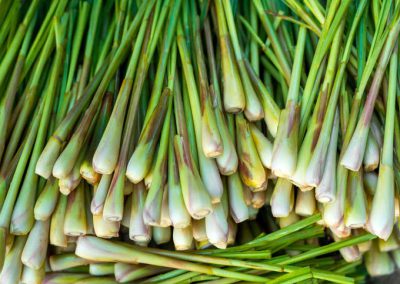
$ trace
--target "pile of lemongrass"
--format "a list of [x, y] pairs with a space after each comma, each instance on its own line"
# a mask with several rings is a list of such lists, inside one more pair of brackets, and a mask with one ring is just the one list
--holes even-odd
[[[267, 222], [284, 228], [320, 215], [314, 222], [327, 228], [334, 244], [351, 244], [335, 247], [352, 266], [348, 270], [353, 273], [364, 253], [367, 270], [372, 276], [390, 273], [400, 261], [398, 229], [400, 181], [400, 62], [398, 42], [400, 27], [400, 4], [394, 0], [372, 1], [266, 0], [192, 0], [106, 1], [96, 0], [22, 1], [0, 0], [0, 175], [0, 280], [15, 282], [39, 283], [46, 271], [55, 271], [48, 283], [91, 281], [88, 275], [105, 275], [104, 284], [119, 269], [135, 275], [155, 281], [224, 282], [222, 278], [250, 281], [297, 281], [320, 277], [311, 264], [275, 269], [222, 263], [196, 256], [209, 252], [230, 262], [237, 258], [257, 259], [257, 263], [283, 265], [300, 262], [258, 259], [264, 250], [315, 257], [322, 231], [287, 243], [280, 240], [236, 251], [235, 244], [248, 242], [274, 226], [260, 229], [259, 219], [270, 215], [260, 213], [268, 208], [274, 218]], [[324, 276], [346, 284], [340, 265], [337, 272], [327, 264]], [[192, 251], [186, 254], [155, 250], [156, 245]], [[134, 244], [126, 247], [116, 240]]]

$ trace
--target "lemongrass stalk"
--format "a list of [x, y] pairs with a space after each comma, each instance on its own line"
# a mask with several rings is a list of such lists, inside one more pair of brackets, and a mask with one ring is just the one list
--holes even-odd
[[[350, 247], [341, 248], [339, 251], [342, 257], [348, 262], [354, 262], [360, 260], [362, 256], [359, 250], [358, 246], [348, 246]], [[335, 241], [338, 241], [341, 240], [334, 235], [333, 235]]]
[[[372, 232], [383, 239], [387, 239], [390, 235], [393, 228], [395, 211], [394, 198], [395, 197], [394, 184], [393, 153], [395, 106], [396, 82], [396, 74], [398, 67], [398, 49], [397, 46], [392, 55], [390, 64], [388, 97], [387, 102], [387, 108], [385, 124], [384, 143], [382, 152], [382, 156], [380, 164], [378, 180], [375, 193], [373, 200], [369, 221], [369, 225]], [[386, 208], [383, 212], [382, 208]]]
[[90, 207], [90, 203], [92, 199], [93, 191], [91, 190], [87, 187], [85, 191], [84, 192], [85, 211], [86, 215], [87, 230], [86, 234], [93, 235], [95, 234], [93, 220], [93, 215], [91, 212]]
[[[132, 200], [131, 198], [127, 198], [125, 203], [124, 206], [124, 211], [122, 220], [120, 221], [121, 225], [127, 228], [129, 228], [130, 224], [130, 219], [131, 209], [132, 203], [131, 205]], [[132, 192], [128, 195], [130, 195], [133, 193], [133, 189]]]
[[124, 189], [124, 195], [127, 196], [125, 195], [129, 195], [133, 192], [134, 188], [134, 184], [128, 181], [126, 181]]
[[178, 22], [177, 34], [177, 38], [184, 76], [188, 92], [191, 111], [192, 111], [198, 156], [199, 160], [200, 172], [202, 178], [205, 186], [211, 197], [211, 201], [215, 203], [219, 202], [223, 191], [223, 187], [220, 175], [215, 161], [207, 158], [204, 154], [201, 148], [201, 140], [202, 136], [201, 131], [201, 109], [199, 101], [198, 90], [195, 82], [193, 67], [191, 63], [189, 51], [184, 41], [183, 33], [181, 24]]
[[33, 147], [34, 141], [39, 124], [42, 111], [42, 103], [33, 120], [31, 127], [28, 131], [28, 136], [16, 168], [12, 179], [8, 189], [7, 194], [0, 212], [0, 243], [3, 245], [0, 245], [0, 254], [0, 266], [1, 268], [4, 260], [5, 246], [6, 235], [8, 231], [11, 219], [13, 209], [17, 196], [22, 179], [23, 174], [28, 161], [29, 156]]
[[[191, 217], [187, 210], [185, 205], [181, 186], [180, 185], [178, 167], [174, 151], [173, 139], [175, 132], [175, 128], [173, 123], [171, 126], [171, 131], [169, 139], [168, 152], [168, 175], [167, 179], [168, 185], [168, 202], [169, 214], [173, 228], [183, 228], [189, 226], [191, 222]], [[178, 96], [175, 94], [174, 99]], [[175, 104], [175, 108], [177, 107]]]
[[200, 219], [202, 220], [194, 220], [193, 219], [191, 229], [192, 227], [192, 234], [194, 239], [198, 242], [203, 242], [208, 241], [207, 235], [206, 232], [205, 219]]
[[158, 245], [165, 244], [163, 243], [168, 243], [171, 239], [171, 228], [170, 226], [166, 227], [158, 227], [156, 225], [153, 229], [152, 235], [154, 242]]
[[296, 166], [297, 160], [298, 137], [299, 123], [299, 107], [298, 102], [301, 70], [303, 62], [304, 51], [306, 35], [306, 29], [302, 27], [299, 33], [292, 75], [285, 109], [281, 111], [276, 138], [274, 142], [272, 155], [271, 168], [275, 175], [282, 177], [289, 178], [293, 175]]
[[72, 129], [83, 110], [88, 104], [94, 93], [96, 92], [81, 122], [83, 125], [81, 132], [85, 134], [89, 125], [88, 121], [92, 119], [95, 112], [96, 112], [98, 104], [104, 94], [109, 82], [115, 73], [126, 54], [133, 38], [143, 17], [145, 10], [155, 2], [151, 1], [151, 2], [142, 4], [139, 9], [127, 32], [124, 36], [120, 45], [114, 55], [111, 62], [105, 61], [103, 66], [97, 73], [85, 89], [84, 94], [76, 103], [73, 109], [64, 119], [50, 138], [40, 158], [36, 167], [36, 173], [46, 178], [50, 176], [54, 164], [61, 150], [61, 145], [70, 133]]
[[228, 200], [227, 199], [226, 192], [222, 198], [221, 202], [217, 204], [213, 204], [213, 212], [205, 217], [205, 223], [207, 238], [209, 242], [218, 248], [222, 249], [227, 247], [228, 236], [228, 232], [229, 228], [228, 229], [227, 213], [224, 208], [227, 204]]
[[293, 224], [294, 224], [300, 220], [300, 216], [294, 211], [291, 211], [288, 216], [284, 217], [282, 217], [278, 218], [279, 226], [280, 228], [284, 228]]
[[378, 174], [375, 172], [368, 172], [364, 174], [364, 178], [363, 183], [364, 181], [364, 186], [366, 193], [373, 196], [375, 193], [377, 185], [378, 179]]
[[[11, 111], [17, 94], [18, 88], [22, 74], [22, 70], [25, 63], [27, 53], [30, 42], [32, 37], [33, 31], [36, 22], [34, 19], [29, 26], [21, 48], [18, 55], [17, 61], [14, 68], [5, 93], [1, 101], [0, 124], [0, 131], [3, 133], [7, 133], [7, 129], [11, 115]], [[0, 159], [2, 156], [4, 151], [6, 140], [7, 135], [1, 135], [0, 140]]]
[[245, 93], [245, 107], [244, 112], [247, 119], [251, 121], [259, 120], [264, 117], [264, 112], [262, 106], [258, 97], [251, 83], [249, 75], [247, 72], [243, 58], [241, 47], [240, 47], [237, 33], [236, 28], [234, 21], [232, 9], [230, 1], [224, 1], [226, 0], [218, 1], [216, 3], [216, 9], [222, 9], [222, 5], [224, 12], [220, 12], [220, 14], [224, 14], [227, 24], [232, 43], [233, 48], [237, 63], [239, 68], [240, 78], [242, 82]]
[[375, 170], [379, 165], [380, 158], [379, 157], [380, 148], [374, 136], [370, 130], [367, 140], [367, 142], [363, 160], [363, 166], [365, 171], [369, 172]]
[[201, 39], [200, 37], [199, 22], [198, 16], [193, 12], [194, 21], [193, 28], [193, 47], [195, 55], [195, 65], [199, 88], [199, 92], [201, 111], [201, 137], [203, 151], [206, 157], [217, 157], [221, 155], [223, 151], [222, 139], [218, 128], [214, 108], [211, 100], [208, 77], [205, 62]]
[[[61, 194], [68, 195], [78, 187], [82, 179], [81, 175], [80, 174], [80, 166], [85, 156], [86, 152], [87, 149], [84, 149], [79, 154], [79, 155], [78, 159], [71, 172], [64, 178], [57, 180], [59, 181], [58, 183]], [[85, 148], [87, 148], [88, 145], [85, 143]]]
[[193, 238], [192, 230], [191, 226], [187, 226], [186, 228], [174, 228], [173, 231], [173, 240], [174, 246], [176, 251], [183, 250], [187, 250], [192, 249], [194, 245]]
[[237, 63], [232, 48], [232, 44], [228, 34], [228, 30], [224, 15], [221, 1], [216, 1], [215, 4], [219, 7], [216, 9], [218, 26], [218, 33], [221, 56], [223, 91], [223, 102], [225, 111], [235, 113], [241, 112], [245, 109], [246, 101], [244, 90], [240, 76]]
[[80, 167], [80, 172], [83, 178], [91, 184], [95, 184], [99, 182], [100, 178], [99, 172], [98, 174], [93, 167], [92, 160], [97, 147], [101, 139], [111, 115], [112, 110], [113, 98], [112, 93], [108, 92], [105, 96], [100, 110], [98, 121], [94, 130], [93, 136], [90, 141], [90, 145], [86, 156]]
[[[353, 133], [352, 134], [352, 129], [348, 128], [346, 132], [346, 136], [350, 137], [347, 147], [342, 150], [343, 154], [340, 163], [347, 168], [351, 170], [358, 170], [361, 165], [364, 155], [372, 114], [382, 79], [383, 79], [384, 71], [391, 57], [400, 29], [400, 21], [395, 21], [390, 26], [386, 41], [379, 58], [375, 73], [365, 102], [364, 107]], [[355, 99], [356, 101], [361, 95], [358, 88]], [[358, 111], [358, 109], [354, 110], [352, 106], [352, 111]], [[351, 121], [355, 123], [355, 118]], [[362, 74], [366, 73], [366, 71]]]
[[93, 50], [95, 42], [95, 38], [96, 32], [98, 28], [98, 24], [100, 16], [101, 6], [101, 1], [95, 1], [92, 3], [91, 16], [90, 14], [89, 26], [86, 38], [85, 50], [84, 55], [82, 72], [79, 83], [78, 94], [79, 98], [82, 94], [89, 78], [89, 74], [92, 62], [92, 58]]
[[293, 209], [294, 197], [293, 187], [292, 183], [288, 180], [283, 178], [278, 178], [273, 193], [271, 197], [271, 207], [272, 213], [274, 217], [287, 217], [292, 210]]
[[66, 273], [60, 272], [58, 273], [50, 273], [45, 276], [44, 283], [48, 284], [52, 284], [71, 283], [77, 283], [80, 279], [84, 279], [89, 277], [89, 275], [88, 274], [80, 273]]
[[172, 225], [172, 222], [169, 213], [169, 201], [168, 203], [169, 198], [168, 196], [169, 194], [167, 185], [164, 185], [164, 193], [163, 191], [161, 214], [160, 222], [159, 226], [162, 227], [168, 227]]
[[370, 130], [371, 132], [378, 145], [379, 149], [383, 147], [383, 140], [384, 136], [382, 127], [383, 128], [378, 119], [374, 114], [371, 121]]
[[261, 0], [253, 0], [253, 4], [255, 7], [263, 27], [267, 34], [269, 39], [271, 40], [271, 44], [275, 54], [279, 62], [280, 66], [283, 71], [286, 83], [288, 84], [291, 80], [291, 70], [287, 61], [287, 59], [283, 52], [282, 48], [280, 44], [275, 30], [272, 23], [268, 17], [264, 12], [263, 6]]
[[24, 266], [22, 271], [21, 280], [20, 278], [21, 283], [28, 284], [39, 284], [43, 283], [45, 276], [46, 272], [45, 271], [45, 265], [41, 265], [43, 266], [38, 269], [33, 269], [27, 266]]
[[125, 116], [127, 107], [131, 93], [136, 67], [138, 63], [140, 52], [144, 52], [143, 46], [147, 45], [149, 39], [148, 28], [149, 30], [148, 24], [151, 8], [149, 5], [142, 21], [135, 43], [126, 74], [121, 86], [110, 118], [107, 124], [107, 126], [97, 147], [93, 157], [93, 167], [97, 173], [110, 175], [116, 167], [120, 148], [123, 128], [123, 123]]
[[0, 77], [0, 81], [2, 85], [5, 80], [11, 66], [14, 62], [15, 57], [16, 57], [25, 36], [29, 27], [29, 23], [31, 22], [35, 15], [37, 7], [40, 2], [41, 1], [35, 0], [30, 3], [29, 8], [23, 20], [19, 26], [17, 31], [13, 38], [13, 39], [5, 55], [1, 60]]
[[263, 207], [265, 205], [266, 199], [266, 190], [261, 190], [263, 191], [257, 191], [252, 193], [252, 204], [253, 208], [259, 209]]
[[64, 233], [64, 226], [65, 214], [67, 206], [67, 196], [63, 195], [60, 195], [57, 205], [51, 217], [50, 222], [50, 244], [59, 247], [67, 247], [67, 238], [65, 234]]
[[298, 190], [297, 193], [295, 205], [295, 213], [300, 216], [309, 216], [313, 215], [316, 209], [316, 205], [315, 198], [314, 190], [304, 191]]
[[64, 231], [65, 235], [70, 236], [76, 236], [85, 235], [87, 232], [87, 225], [85, 205], [85, 201], [84, 190], [88, 190], [83, 183], [80, 183], [78, 187], [74, 191], [69, 194], [68, 198], [68, 202], [65, 214], [64, 227]]
[[269, 140], [261, 131], [258, 127], [251, 123], [250, 127], [251, 135], [253, 138], [254, 143], [257, 149], [258, 154], [260, 157], [262, 163], [265, 168], [269, 169], [271, 168], [272, 158], [272, 152], [273, 144]]
[[112, 263], [90, 263], [89, 266], [89, 273], [94, 276], [99, 276], [110, 275], [114, 274], [114, 266], [116, 266]]
[[34, 207], [34, 219], [44, 221], [50, 218], [56, 207], [58, 199], [59, 194], [58, 185], [54, 178], [50, 178], [46, 183], [42, 191], [37, 198]]
[[[15, 152], [17, 146], [30, 115], [35, 103], [36, 97], [40, 89], [40, 84], [44, 70], [45, 72], [46, 63], [55, 45], [54, 43], [55, 33], [53, 29], [55, 25], [52, 25], [53, 28], [47, 37], [45, 46], [44, 46], [31, 79], [30, 78], [29, 86], [26, 90], [26, 95], [24, 103], [19, 114], [8, 142], [8, 146], [2, 160], [3, 163], [8, 164]], [[61, 61], [62, 57], [57, 60]]]
[[308, 74], [306, 85], [305, 84], [301, 105], [302, 105], [300, 119], [301, 133], [305, 133], [301, 130], [305, 129], [306, 125], [312, 109], [314, 99], [316, 94], [312, 92], [319, 68], [334, 39], [337, 32], [340, 27], [346, 14], [351, 1], [344, 1], [339, 7], [339, 3], [334, 3], [330, 5], [327, 16], [327, 20], [324, 24], [317, 46], [310, 70]]
[[276, 136], [278, 128], [280, 114], [281, 110], [274, 100], [271, 94], [260, 79], [255, 73], [251, 67], [247, 60], [244, 60], [251, 80], [260, 98], [261, 102], [264, 112], [264, 120], [270, 133], [274, 137]]
[[39, 269], [43, 265], [46, 258], [47, 250], [49, 242], [49, 238], [50, 220], [45, 221], [36, 221], [31, 231], [30, 232], [26, 242], [21, 256], [21, 260], [23, 264], [31, 268], [35, 269]]
[[125, 283], [131, 281], [139, 280], [147, 277], [163, 273], [169, 270], [168, 268], [148, 265], [136, 264], [129, 264], [118, 262], [113, 266], [115, 266], [114, 275], [115, 273], [115, 278], [118, 282]]
[[394, 272], [395, 268], [393, 261], [390, 259], [390, 255], [386, 252], [380, 252], [376, 243], [374, 242], [371, 247], [371, 248], [365, 255], [365, 265], [369, 275], [374, 276], [380, 276], [392, 274]]
[[233, 245], [235, 242], [237, 231], [237, 226], [235, 222], [230, 218], [228, 218], [228, 233], [227, 244], [229, 245]]
[[103, 238], [111, 238], [118, 237], [119, 235], [120, 226], [120, 222], [115, 221], [111, 221], [105, 220], [101, 214], [99, 215], [94, 215], [92, 216], [93, 220], [93, 228], [96, 236]]
[[112, 175], [102, 175], [99, 183], [94, 194], [93, 198], [91, 202], [91, 211], [94, 215], [98, 215], [102, 213], [104, 204], [107, 194], [109, 188], [111, 183], [112, 177]]
[[[168, 110], [163, 123], [162, 130], [158, 152], [156, 158], [156, 163], [153, 171], [157, 173], [153, 178], [146, 199], [144, 207], [143, 217], [146, 224], [151, 225], [160, 224], [161, 220], [161, 215], [162, 203], [167, 166], [167, 157], [169, 134], [171, 127], [171, 123], [172, 99], [168, 93], [168, 102], [161, 102], [159, 103], [167, 105]], [[135, 165], [141, 165], [141, 159], [133, 159], [138, 148], [136, 148], [131, 160]], [[128, 178], [130, 177], [129, 172], [129, 168], [130, 164], [128, 164], [127, 174]], [[156, 108], [155, 112], [159, 115], [159, 113]], [[153, 135], [152, 139], [157, 139]], [[155, 140], [149, 143], [155, 143]], [[147, 154], [142, 157], [147, 157]], [[161, 115], [164, 120], [163, 115]], [[150, 118], [149, 122], [151, 122]]]
[[23, 265], [21, 261], [21, 256], [27, 237], [25, 236], [17, 236], [11, 249], [8, 253], [5, 258], [4, 265], [2, 266], [2, 270], [0, 274], [0, 281], [4, 283], [19, 283], [20, 277], [22, 271]]
[[187, 153], [188, 148], [183, 145], [186, 143], [181, 136], [176, 135], [174, 139], [174, 145], [176, 158], [178, 163], [180, 183], [182, 191], [183, 198], [187, 209], [192, 218], [196, 219], [200, 219], [206, 216], [212, 212], [211, 201], [209, 194], [205, 188], [198, 172], [194, 165], [191, 155]]
[[55, 272], [64, 270], [75, 267], [86, 265], [90, 263], [91, 262], [87, 260], [77, 256], [73, 253], [62, 253], [64, 254], [59, 254], [51, 255], [49, 258], [49, 263], [51, 270]]
[[378, 246], [380, 251], [382, 252], [386, 252], [396, 250], [399, 248], [399, 243], [398, 243], [396, 235], [392, 233], [387, 240], [378, 239]]
[[216, 161], [221, 174], [227, 175], [231, 174], [237, 170], [238, 163], [238, 159], [234, 143], [227, 125], [226, 117], [224, 117], [220, 86], [218, 79], [217, 69], [215, 60], [214, 51], [210, 26], [208, 17], [205, 19], [204, 28], [206, 41], [207, 53], [208, 60], [211, 80], [210, 91], [212, 95], [214, 105], [217, 104], [214, 108], [217, 126], [221, 137], [223, 150], [221, 155], [217, 156]]
[[244, 189], [238, 173], [235, 173], [227, 177], [227, 182], [229, 202], [229, 206], [230, 214], [234, 221], [237, 223], [243, 222], [249, 218], [248, 210], [247, 205], [244, 199]]
[[347, 208], [344, 214], [344, 218], [345, 226], [352, 228], [364, 227], [367, 221], [366, 202], [363, 184], [362, 172], [350, 172], [348, 179], [348, 194], [345, 207]]
[[[161, 55], [157, 64], [156, 75], [154, 79], [154, 83], [150, 97], [149, 103], [144, 121], [144, 124], [147, 124], [149, 117], [153, 112], [159, 102], [163, 87], [163, 82], [165, 74], [167, 70], [169, 55], [171, 48], [174, 53], [175, 48], [172, 48], [172, 45], [175, 39], [176, 28], [183, 0], [174, 0], [173, 2], [169, 2], [170, 10], [168, 21], [166, 27], [164, 36], [161, 47]], [[160, 20], [155, 30], [159, 35], [162, 30], [162, 26], [164, 21], [162, 16], [164, 8], [160, 14]], [[153, 40], [153, 50], [157, 42]], [[176, 72], [172, 72], [172, 76], [174, 76]], [[170, 89], [173, 88], [169, 85]], [[175, 70], [175, 67], [171, 68]]]
[[138, 184], [137, 183], [136, 187], [131, 196], [132, 200], [130, 221], [129, 234], [130, 239], [136, 242], [149, 242], [151, 238], [151, 228], [144, 223], [143, 217], [144, 205], [146, 197], [146, 192], [142, 182]]
[[256, 148], [251, 134], [249, 125], [243, 116], [240, 114], [236, 116], [236, 140], [238, 152], [239, 160], [239, 173], [242, 180], [245, 185], [251, 188], [257, 189], [263, 187], [267, 181], [267, 177]]

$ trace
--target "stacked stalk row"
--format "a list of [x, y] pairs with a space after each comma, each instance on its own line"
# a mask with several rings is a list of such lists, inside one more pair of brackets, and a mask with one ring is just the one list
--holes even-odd
[[[0, 0], [0, 199], [0, 281], [40, 283], [46, 271], [68, 271], [48, 275], [47, 283], [75, 283], [81, 281], [110, 281], [108, 275], [135, 275], [126, 282], [149, 277], [148, 281], [232, 283], [236, 280], [285, 283], [313, 278], [345, 283], [353, 281], [361, 258], [366, 253], [365, 263], [370, 274], [389, 274], [400, 261], [398, 231], [400, 175], [400, 65], [398, 42], [400, 27], [400, 4], [396, 1], [317, 1], [219, 0], [79, 1], [20, 1]], [[319, 272], [318, 263], [304, 261], [337, 250], [353, 265], [347, 266], [332, 257]], [[282, 227], [283, 242], [276, 238], [258, 243], [258, 234], [276, 229]], [[324, 230], [314, 223], [327, 227], [333, 249], [317, 248]], [[284, 230], [310, 219], [298, 238]], [[156, 245], [192, 251], [188, 254], [155, 249]], [[255, 261], [253, 265], [234, 261], [238, 258]], [[267, 261], [271, 254], [286, 252]], [[90, 279], [88, 275], [105, 277]]]

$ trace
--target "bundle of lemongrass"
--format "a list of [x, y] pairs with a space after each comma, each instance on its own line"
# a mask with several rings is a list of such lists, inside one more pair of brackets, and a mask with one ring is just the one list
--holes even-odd
[[[124, 0], [108, 1], [94, 0], [22, 1], [0, 0], [0, 205], [0, 281], [39, 283], [47, 270], [62, 271], [48, 277], [51, 283], [106, 281], [110, 278], [90, 280], [87, 274], [96, 275], [133, 275], [126, 281], [150, 277], [148, 282], [210, 281], [225, 283], [237, 281], [297, 281], [315, 278], [347, 283], [344, 273], [353, 273], [364, 253], [368, 271], [373, 275], [390, 273], [400, 261], [398, 228], [400, 176], [400, 61], [397, 41], [400, 29], [400, 3], [389, 0], [378, 1], [260, 0], [245, 1], [229, 0]], [[302, 262], [319, 255], [318, 239], [323, 227], [300, 227], [312, 231], [298, 236], [282, 234], [253, 248], [251, 239], [262, 231], [244, 221], [254, 220], [266, 204], [280, 227], [293, 226], [310, 219], [326, 227], [334, 240], [331, 252], [339, 249], [345, 260], [355, 262], [348, 269], [328, 263], [318, 275], [319, 263]], [[267, 253], [300, 251], [299, 256], [267, 261]], [[178, 250], [203, 249], [186, 254], [144, 247], [171, 244]], [[87, 235], [133, 242], [135, 246], [91, 237]], [[240, 240], [249, 244], [231, 247]], [[204, 249], [211, 246], [226, 250]], [[371, 242], [374, 234], [381, 239]], [[211, 260], [203, 255], [213, 253]]]

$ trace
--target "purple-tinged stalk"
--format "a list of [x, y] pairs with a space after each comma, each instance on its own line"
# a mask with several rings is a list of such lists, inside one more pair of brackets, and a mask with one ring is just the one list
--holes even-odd
[[363, 167], [365, 171], [369, 172], [374, 171], [377, 167], [378, 169], [380, 158], [380, 148], [376, 139], [371, 130], [368, 135], [365, 152], [364, 154], [363, 161]]
[[205, 188], [207, 189], [213, 203], [217, 203], [219, 202], [223, 192], [223, 187], [221, 178], [215, 160], [210, 159], [205, 156], [202, 149], [201, 111], [199, 100], [198, 90], [196, 84], [193, 67], [191, 61], [191, 57], [183, 35], [182, 25], [178, 22], [177, 33], [177, 41], [182, 65], [184, 81], [187, 87], [189, 100], [194, 124], [194, 129], [200, 169], [200, 174], [203, 180]]
[[141, 182], [135, 185], [135, 189], [131, 195], [132, 202], [131, 203], [131, 210], [129, 232], [129, 238], [135, 242], [148, 243], [151, 239], [151, 228], [144, 223], [143, 215], [144, 207], [145, 202], [147, 193], [144, 186], [143, 182]]
[[289, 180], [282, 178], [278, 178], [272, 195], [270, 203], [273, 216], [276, 217], [287, 217], [293, 209], [294, 201], [294, 195], [293, 184]]
[[193, 43], [192, 48], [195, 54], [195, 65], [199, 88], [201, 115], [201, 122], [202, 148], [205, 156], [211, 158], [220, 156], [223, 152], [223, 147], [222, 140], [217, 123], [213, 104], [212, 103], [212, 98], [210, 92], [209, 83], [201, 39], [201, 34], [199, 26], [199, 18], [194, 12], [193, 15], [195, 24], [193, 24]]
[[[336, 197], [336, 179], [337, 157], [337, 148], [339, 132], [339, 113], [336, 109], [336, 112], [332, 131], [330, 137], [328, 148], [327, 148], [325, 165], [321, 179], [319, 183], [315, 189], [315, 198], [321, 203], [329, 203], [334, 201]], [[313, 160], [313, 158], [310, 159]]]
[[[251, 121], [261, 120], [264, 116], [263, 108], [257, 95], [251, 82], [250, 77], [245, 66], [244, 57], [240, 46], [235, 24], [234, 17], [230, 1], [222, 0], [216, 0], [215, 5], [218, 14], [224, 15], [228, 28], [234, 52], [238, 66], [240, 75], [238, 79], [242, 81], [243, 90], [245, 90], [245, 107], [244, 112], [247, 119]], [[223, 5], [223, 12], [218, 12], [218, 8], [222, 10]]]
[[223, 91], [223, 102], [225, 111], [233, 113], [237, 113], [243, 111], [246, 105], [246, 100], [244, 90], [240, 76], [237, 63], [232, 48], [232, 44], [229, 37], [227, 25], [225, 19], [221, 1], [219, 0], [215, 2], [216, 10], [218, 26], [218, 33], [221, 56]]
[[[396, 17], [390, 26], [386, 41], [380, 55], [373, 78], [372, 82], [365, 101], [363, 110], [357, 123], [353, 134], [351, 129], [345, 132], [351, 137], [347, 146], [342, 150], [343, 154], [340, 161], [341, 165], [351, 170], [356, 171], [360, 168], [364, 155], [373, 111], [376, 99], [378, 95], [381, 83], [388, 63], [392, 55], [398, 36], [400, 29], [400, 21]], [[355, 100], [358, 98], [357, 94]]]
[[[387, 239], [391, 234], [395, 220], [395, 191], [393, 161], [394, 129], [394, 124], [396, 113], [395, 103], [397, 81], [396, 77], [398, 66], [398, 45], [394, 51], [390, 60], [388, 97], [387, 102], [385, 124], [384, 141], [381, 160], [379, 170], [379, 174], [376, 188], [369, 219], [369, 227], [372, 232], [383, 239]], [[381, 209], [385, 207], [385, 211]]]
[[234, 138], [231, 134], [228, 125], [227, 118], [224, 114], [223, 109], [223, 104], [221, 96], [220, 84], [218, 80], [217, 65], [216, 67], [214, 48], [212, 39], [211, 30], [208, 17], [206, 18], [204, 24], [204, 29], [205, 33], [207, 54], [209, 66], [211, 83], [210, 86], [211, 97], [213, 100], [216, 121], [221, 138], [223, 151], [216, 159], [219, 170], [223, 175], [229, 175], [235, 172], [238, 166], [238, 159], [234, 143], [233, 142]]
[[285, 109], [281, 110], [277, 132], [273, 147], [271, 165], [271, 169], [277, 177], [290, 178], [293, 174], [296, 168], [298, 149], [298, 136], [300, 118], [299, 97], [300, 81], [306, 38], [307, 32], [305, 28], [301, 27], [299, 31], [298, 39], [296, 47], [295, 56], [289, 89], [287, 97]]
[[101, 215], [103, 210], [104, 204], [107, 194], [109, 188], [111, 183], [112, 177], [111, 173], [110, 175], [102, 175], [94, 193], [94, 195], [91, 202], [91, 211], [93, 215]]
[[250, 131], [250, 127], [247, 121], [242, 114], [238, 114], [235, 118], [236, 122], [236, 140], [239, 159], [239, 167], [238, 171], [242, 180], [245, 185], [255, 190], [260, 188], [264, 188], [267, 182], [267, 175], [260, 158], [258, 153]]
[[23, 266], [21, 259], [21, 255], [24, 248], [27, 237], [25, 236], [18, 236], [15, 240], [12, 247], [5, 257], [4, 264], [2, 267], [2, 270], [0, 274], [0, 281], [3, 283], [18, 283], [19, 281]]
[[38, 269], [43, 266], [46, 259], [47, 254], [47, 250], [49, 243], [49, 238], [50, 220], [45, 221], [36, 221], [31, 230], [26, 241], [24, 248], [22, 252], [21, 259], [22, 263], [27, 266], [34, 269]]
[[151, 4], [146, 11], [136, 38], [126, 74], [121, 86], [109, 120], [100, 140], [94, 153], [92, 164], [95, 171], [103, 175], [107, 174], [108, 175], [112, 174], [117, 164], [119, 156], [123, 128], [126, 111], [131, 94], [134, 81], [134, 77], [139, 58], [140, 53], [143, 53], [148, 43], [150, 35], [148, 23], [151, 10]]
[[[84, 137], [88, 129], [90, 122], [94, 116], [111, 79], [114, 75], [125, 56], [128, 50], [133, 38], [136, 34], [138, 28], [146, 9], [154, 4], [154, 0], [148, 3], [144, 3], [140, 6], [138, 11], [127, 32], [125, 33], [120, 45], [113, 55], [111, 61], [105, 60], [102, 67], [98, 71], [85, 89], [82, 96], [75, 104], [73, 108], [58, 126], [54, 133], [50, 138], [41, 155], [36, 166], [36, 173], [44, 178], [48, 178], [52, 171], [54, 165], [61, 151], [62, 144], [67, 138], [75, 124], [81, 115], [82, 111], [90, 104], [85, 113], [81, 121], [80, 131], [74, 135], [78, 137], [82, 135]], [[76, 152], [80, 152], [80, 147], [76, 147]]]
[[170, 269], [164, 267], [160, 267], [148, 265], [136, 264], [129, 264], [117, 262], [114, 266], [114, 274], [115, 278], [119, 283], [123, 283], [131, 281], [139, 280], [147, 277], [163, 273], [170, 270]]

